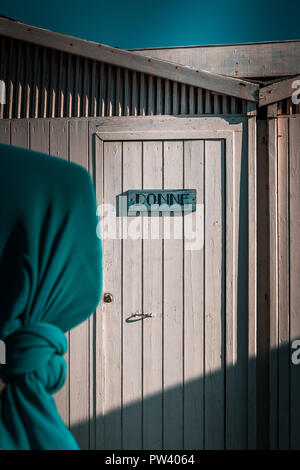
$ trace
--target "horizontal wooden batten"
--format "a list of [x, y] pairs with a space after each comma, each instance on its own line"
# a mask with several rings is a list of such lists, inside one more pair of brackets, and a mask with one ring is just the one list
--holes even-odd
[[77, 55], [83, 57], [140, 72], [186, 84], [207, 89], [221, 94], [225, 94], [250, 101], [257, 102], [258, 98], [258, 85], [245, 81], [230, 77], [226, 77], [213, 73], [182, 65], [144, 56], [131, 52], [74, 37], [61, 34], [46, 30], [3, 18], [0, 18], [0, 34], [11, 38], [29, 42], [46, 47], [50, 47], [56, 50]]
[[154, 58], [178, 63], [220, 74], [235, 77], [251, 78], [292, 76], [300, 73], [300, 41], [278, 41], [272, 42], [241, 44], [215, 45], [195, 46], [140, 49], [131, 50], [140, 55], [150, 56]]
[[291, 98], [294, 92], [296, 92], [300, 87], [300, 75], [277, 82], [271, 85], [266, 86], [259, 90], [259, 106], [268, 105], [286, 99]]

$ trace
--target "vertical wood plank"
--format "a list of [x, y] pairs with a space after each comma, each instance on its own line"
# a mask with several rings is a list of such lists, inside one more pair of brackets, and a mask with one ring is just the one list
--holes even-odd
[[[102, 371], [102, 375], [97, 374], [96, 383], [96, 449], [122, 449], [122, 438], [121, 434], [122, 426], [122, 335], [123, 324], [122, 311], [122, 247], [121, 232], [118, 227], [119, 219], [115, 217], [115, 206], [116, 196], [122, 193], [122, 142], [107, 142], [103, 143], [96, 137], [96, 183], [98, 203], [109, 205], [106, 209], [101, 227], [103, 255], [103, 291], [113, 295], [113, 301], [109, 303], [101, 302], [97, 309], [96, 326], [96, 367]], [[113, 208], [113, 220], [117, 225], [112, 227], [108, 223], [108, 211]], [[115, 237], [111, 235], [113, 229], [117, 229]]]
[[88, 118], [89, 114], [89, 61], [88, 59], [84, 59], [84, 68], [83, 87], [83, 116]]
[[178, 115], [179, 113], [179, 99], [178, 84], [177, 82], [173, 82], [172, 95], [172, 114], [174, 115]]
[[119, 66], [116, 71], [116, 116], [122, 116], [123, 110], [123, 92], [122, 94], [123, 81], [122, 70]]
[[[103, 313], [103, 292], [98, 304], [96, 310], [89, 320], [89, 331], [90, 335], [89, 354], [89, 410], [90, 424], [89, 431], [90, 435], [89, 450], [95, 450], [98, 448], [103, 448], [103, 434], [101, 431], [101, 437], [98, 441], [98, 429], [103, 426], [104, 395], [104, 357], [103, 330], [102, 311]], [[97, 234], [101, 241], [102, 250], [103, 252], [103, 238], [101, 226], [101, 209], [103, 202], [103, 142], [95, 134], [98, 121], [94, 120], [89, 120], [88, 125], [89, 131], [89, 155], [88, 160], [89, 169], [95, 188], [95, 192], [97, 203], [97, 210], [98, 222], [96, 230]], [[97, 94], [98, 86], [98, 77], [96, 74], [95, 85], [95, 96]], [[101, 405], [98, 408], [98, 402], [100, 396]]]
[[137, 73], [138, 72], [134, 71], [132, 73], [132, 92], [131, 109], [132, 109], [131, 113], [133, 116], [137, 116], [138, 114], [138, 90]]
[[34, 49], [34, 53], [33, 74], [33, 100], [32, 107], [33, 105], [32, 115], [35, 119], [38, 118], [39, 104], [39, 96], [40, 92], [39, 85], [40, 87], [39, 80], [40, 73], [39, 60], [39, 47], [37, 44]]
[[96, 63], [98, 62], [94, 61], [92, 62], [91, 81], [91, 116], [96, 117], [97, 115], [97, 100], [96, 87], [97, 77], [96, 73], [98, 64]]
[[268, 119], [268, 126], [269, 163], [269, 189], [270, 193], [269, 206], [270, 242], [270, 415], [269, 419], [270, 431], [270, 449], [278, 449], [278, 218], [278, 177], [277, 137], [277, 119]]
[[113, 115], [113, 111], [114, 91], [114, 86], [113, 67], [110, 65], [108, 65], [107, 82], [108, 89], [107, 96], [107, 110], [106, 115], [111, 117]]
[[49, 120], [39, 119], [29, 121], [29, 149], [37, 151], [44, 153], [49, 154]]
[[65, 54], [62, 52], [60, 52], [59, 59], [59, 74], [58, 87], [59, 97], [58, 112], [58, 116], [62, 118], [63, 117], [65, 116], [64, 110], [65, 108], [65, 77], [66, 73], [65, 60]]
[[[54, 156], [68, 160], [68, 121], [58, 119], [49, 121], [49, 153]], [[67, 365], [67, 373], [65, 385], [54, 395], [58, 411], [63, 420], [68, 428], [70, 425], [70, 352], [70, 332], [66, 332], [66, 336], [68, 344], [68, 349], [64, 357]]]
[[221, 110], [220, 101], [220, 95], [219, 95], [215, 93], [213, 96], [214, 102], [214, 114], [220, 114]]
[[62, 158], [68, 160], [68, 120], [63, 120], [57, 119], [59, 120], [51, 120], [49, 123], [49, 153], [54, 156]]
[[[70, 333], [70, 388], [71, 392], [70, 399], [70, 424], [74, 429], [74, 434], [79, 446], [83, 449], [88, 449], [89, 445], [89, 324], [88, 320], [74, 328]], [[75, 120], [70, 122], [69, 133], [69, 160], [82, 166], [88, 170], [88, 120]]]
[[181, 86], [181, 95], [180, 110], [180, 114], [187, 114], [187, 96], [186, 85], [182, 83]]
[[291, 115], [293, 114], [293, 105], [292, 100], [291, 98], [287, 98], [286, 101], [286, 114]]
[[12, 60], [16, 53], [15, 50], [15, 43], [14, 39], [10, 39], [9, 66], [9, 72], [7, 88], [7, 93], [6, 100], [8, 111], [8, 118], [11, 119], [13, 118], [13, 105], [15, 98], [15, 76], [14, 78], [15, 72], [15, 60]]
[[273, 104], [267, 106], [267, 116], [270, 118], [276, 118], [277, 116], [277, 103], [273, 103]]
[[150, 75], [148, 78], [148, 104], [147, 115], [151, 115], [155, 114], [155, 107], [154, 103], [155, 95], [154, 85], [155, 81], [155, 77], [154, 77]]
[[224, 95], [223, 97], [222, 95], [222, 113], [224, 114], [228, 114], [228, 96]]
[[140, 102], [139, 115], [145, 116], [146, 112], [146, 80], [145, 75], [146, 74], [142, 73], [140, 75]]
[[[182, 216], [175, 217], [165, 216], [163, 220], [164, 230], [170, 222], [170, 236], [168, 240], [164, 231], [164, 238], [163, 258], [164, 262], [163, 273], [163, 292], [164, 300], [163, 323], [163, 376], [164, 384], [163, 419], [163, 449], [182, 449], [183, 445], [183, 332], [183, 262], [182, 258], [183, 246], [183, 240], [174, 238], [175, 228], [182, 233]], [[164, 141], [164, 188], [182, 188], [183, 180], [183, 141]]]
[[[99, 409], [100, 416], [97, 415], [97, 392], [102, 394], [104, 389], [103, 384], [104, 380], [103, 355], [103, 336], [102, 329], [103, 323], [97, 321], [97, 315], [99, 311], [103, 312], [103, 293], [97, 307], [92, 315], [88, 318], [89, 328], [89, 450], [96, 450], [97, 434], [97, 427], [98, 421], [103, 422], [103, 406]], [[96, 158], [101, 158], [101, 164], [103, 160], [102, 155], [96, 149], [96, 141], [100, 142], [98, 137], [97, 140], [95, 133], [98, 122], [93, 119], [88, 119], [88, 166], [91, 177], [94, 184], [97, 203], [97, 209], [98, 223], [96, 229], [96, 233], [100, 240], [103, 251], [103, 246], [100, 217], [100, 206], [103, 202], [103, 198], [98, 195], [103, 196], [103, 186], [102, 184], [103, 178], [100, 173], [100, 180], [97, 180], [97, 173]], [[101, 359], [99, 361], [98, 352], [99, 343], [101, 344], [99, 351]], [[96, 94], [96, 86], [97, 80], [95, 80], [94, 94]], [[97, 191], [97, 182], [100, 182], [99, 188]], [[99, 382], [98, 378], [99, 374], [101, 378]], [[102, 438], [101, 443], [104, 442]], [[98, 387], [100, 381], [100, 387]], [[101, 169], [102, 172], [102, 164]]]
[[203, 93], [203, 89], [199, 88], [197, 88], [197, 114], [203, 114], [204, 112], [204, 102]]
[[29, 118], [30, 114], [30, 107], [31, 87], [31, 65], [30, 67], [31, 61], [31, 44], [27, 42], [26, 58], [26, 62], [25, 81], [26, 85], [25, 92], [25, 118]]
[[205, 324], [204, 328], [205, 340], [205, 449], [224, 449], [224, 326], [224, 306], [223, 302], [224, 290], [224, 281], [223, 276], [224, 270], [223, 233], [224, 227], [223, 212], [224, 182], [222, 171], [222, 143], [218, 141], [205, 141], [205, 148], [205, 253]]
[[11, 145], [28, 149], [29, 147], [29, 130], [28, 128], [29, 124], [27, 120], [12, 120], [11, 123]]
[[165, 81], [165, 85], [164, 102], [164, 114], [169, 115], [171, 112], [171, 105], [170, 86], [170, 82], [167, 78]]
[[9, 145], [10, 143], [10, 123], [11, 122], [7, 121], [0, 120], [0, 141], [1, 143]]
[[129, 84], [130, 73], [128, 69], [125, 69], [124, 74], [124, 108], [125, 112], [124, 114], [125, 116], [129, 116], [131, 114], [130, 97], [130, 82]]
[[277, 113], [278, 115], [282, 115], [283, 113], [283, 100], [282, 100], [278, 102], [277, 105]]
[[41, 99], [41, 117], [45, 119], [48, 115], [48, 108], [49, 86], [49, 53], [47, 48], [44, 48], [43, 52], [42, 73], [42, 78]]
[[289, 138], [289, 120], [281, 117], [278, 121], [278, 254], [278, 317], [279, 321], [278, 330], [279, 337], [278, 342], [278, 409], [279, 413], [278, 418], [278, 445], [279, 449], [288, 450], [290, 443], [290, 394], [289, 387], [290, 365], [289, 334], [290, 323], [289, 286], [289, 222], [289, 150], [288, 146]]
[[[290, 338], [291, 344], [296, 339], [300, 340], [300, 317], [299, 313], [300, 297], [299, 281], [300, 273], [300, 259], [299, 255], [300, 249], [300, 240], [299, 236], [300, 230], [299, 210], [300, 206], [300, 173], [299, 169], [300, 147], [300, 117], [289, 118], [290, 134], [289, 132], [290, 166]], [[291, 400], [291, 444], [291, 449], [295, 450], [300, 448], [299, 424], [300, 418], [300, 407], [299, 398], [300, 380], [299, 365], [291, 364], [291, 373], [290, 378], [291, 388], [290, 392]]]
[[[195, 212], [184, 216], [184, 344], [184, 449], [203, 449], [204, 437], [204, 416], [203, 412], [204, 398], [204, 343], [203, 330], [204, 282], [203, 249], [202, 242], [204, 223], [200, 205], [204, 202], [203, 184], [204, 172], [204, 140], [184, 141], [184, 187], [197, 189], [197, 208]], [[190, 234], [197, 230], [196, 237], [200, 237], [199, 246], [192, 249], [189, 245], [194, 243]]]
[[269, 192], [268, 183], [269, 179], [268, 158], [268, 137], [267, 120], [257, 120], [257, 199], [259, 202], [257, 205], [257, 222], [259, 229], [257, 233], [257, 356], [256, 363], [258, 380], [256, 388], [257, 392], [256, 403], [257, 401], [257, 412], [256, 416], [257, 422], [256, 432], [257, 438], [257, 449], [265, 449], [269, 448], [269, 350], [269, 315], [270, 317], [269, 302], [270, 294], [269, 269], [270, 263], [269, 258], [270, 254], [269, 245], [270, 238], [269, 231]]
[[[141, 388], [142, 380], [142, 320], [130, 322], [130, 317], [136, 313], [141, 313], [142, 303], [142, 251], [141, 236], [138, 236], [141, 232], [142, 217], [131, 217], [127, 225], [136, 226], [137, 239], [133, 238], [132, 232], [128, 231], [128, 238], [123, 240], [123, 291], [124, 295], [123, 300], [123, 361], [122, 365], [123, 375], [123, 386], [122, 431], [123, 449], [141, 449], [142, 445], [142, 392]], [[123, 142], [123, 191], [130, 189], [140, 188], [142, 183], [142, 142]]]
[[249, 268], [248, 289], [248, 370], [248, 449], [253, 450], [257, 449], [257, 439], [256, 432], [257, 422], [256, 418], [257, 408], [257, 387], [256, 383], [257, 371], [256, 360], [257, 362], [257, 146], [256, 115], [248, 118], [248, 234], [248, 264]]
[[189, 113], [190, 115], [194, 115], [195, 113], [195, 87], [191, 86], [189, 86]]
[[156, 89], [156, 115], [161, 115], [162, 113], [162, 103], [163, 105], [162, 98], [162, 79], [158, 77], [156, 79], [157, 86]]
[[[122, 449], [122, 438], [121, 434], [122, 422], [122, 333], [123, 326], [122, 311], [122, 246], [121, 233], [118, 226], [119, 222], [115, 215], [115, 207], [116, 195], [122, 194], [122, 142], [103, 142], [97, 137], [95, 146], [96, 156], [96, 187], [98, 203], [107, 205], [103, 214], [101, 225], [103, 257], [103, 293], [107, 292], [113, 294], [113, 302], [107, 303], [101, 302], [97, 309], [96, 326], [96, 369], [102, 371], [101, 375], [97, 374], [96, 383], [96, 449]], [[113, 220], [115, 224], [112, 228], [108, 223], [109, 209], [113, 209]], [[116, 235], [112, 236], [112, 230], [116, 229]]]
[[[0, 63], [0, 72], [1, 74], [0, 79], [4, 82], [5, 86], [5, 91], [7, 95], [7, 79], [6, 75], [7, 69], [7, 63], [6, 54], [8, 38], [2, 37], [1, 40], [1, 57], [2, 59]], [[5, 115], [5, 110], [6, 104], [0, 103], [0, 119], [4, 119]], [[7, 98], [6, 101], [7, 103]]]
[[67, 102], [66, 106], [67, 108], [66, 113], [66, 117], [71, 117], [73, 116], [74, 96], [74, 57], [70, 54], [68, 55], [67, 74], [67, 86], [66, 91], [67, 97], [66, 95]]
[[226, 342], [226, 387], [225, 394], [226, 398], [225, 445], [226, 449], [247, 449], [247, 421], [248, 415], [247, 411], [248, 357], [248, 299], [249, 279], [241, 257], [248, 258], [248, 197], [247, 188], [248, 168], [247, 127], [245, 126], [243, 132], [235, 133], [234, 140], [228, 139], [226, 145], [226, 166], [224, 161], [225, 155], [222, 150], [222, 172], [226, 170], [226, 238], [221, 242], [226, 244], [226, 252], [225, 256], [226, 264], [226, 294], [222, 294], [222, 301], [226, 301], [226, 335], [222, 342]]
[[51, 80], [50, 101], [50, 117], [54, 118], [55, 116], [56, 118], [56, 107], [57, 95], [56, 97], [57, 91], [57, 61], [56, 56], [57, 52], [53, 48], [51, 56]]
[[237, 110], [237, 99], [235, 97], [231, 97], [230, 99], [231, 103], [231, 114], [236, 114]]
[[23, 82], [22, 84], [23, 76], [23, 70], [24, 64], [23, 60], [24, 50], [24, 46], [23, 48], [24, 43], [21, 41], [19, 41], [18, 48], [17, 68], [16, 85], [15, 113], [15, 117], [18, 119], [22, 118], [21, 117], [22, 105], [22, 100]]
[[[153, 317], [143, 320], [142, 326], [143, 340], [143, 449], [162, 449], [162, 230], [162, 217], [143, 217], [143, 235], [147, 233], [148, 239], [143, 238], [143, 313], [152, 313]], [[162, 185], [162, 142], [144, 141], [143, 146], [143, 189], [160, 189]]]
[[99, 107], [100, 105], [99, 114], [101, 117], [105, 116], [106, 95], [106, 87], [107, 83], [106, 76], [106, 67], [104, 63], [101, 63], [100, 70], [100, 75], [99, 79], [100, 79], [99, 99]]
[[205, 114], [211, 114], [212, 112], [211, 94], [212, 93], [208, 90], [205, 90]]
[[78, 56], [76, 56], [75, 69], [75, 86], [74, 97], [75, 111], [74, 116], [76, 117], [80, 117], [81, 113], [81, 62], [81, 58]]

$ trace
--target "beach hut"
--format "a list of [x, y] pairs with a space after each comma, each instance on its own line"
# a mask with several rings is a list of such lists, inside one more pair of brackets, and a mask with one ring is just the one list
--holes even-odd
[[[98, 198], [103, 250], [103, 295], [95, 315], [68, 334], [68, 380], [55, 397], [61, 415], [83, 449], [221, 449], [300, 448], [300, 439], [297, 429], [300, 413], [297, 394], [300, 383], [300, 367], [293, 358], [300, 337], [299, 294], [300, 265], [299, 248], [300, 218], [300, 113], [297, 91], [300, 83], [300, 41], [249, 44], [164, 48], [128, 51], [34, 27], [9, 18], [0, 17], [0, 73], [2, 102], [0, 106], [0, 142], [43, 152], [80, 164], [90, 171]], [[159, 204], [156, 213], [130, 213], [130, 194], [135, 202], [173, 200], [180, 205], [184, 198], [191, 198], [193, 209], [188, 213], [166, 214]], [[121, 195], [127, 197], [123, 214], [115, 214]]]

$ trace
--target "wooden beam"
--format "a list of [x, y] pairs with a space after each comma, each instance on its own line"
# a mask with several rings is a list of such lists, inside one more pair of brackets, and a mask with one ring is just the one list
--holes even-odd
[[234, 78], [221, 76], [217, 74], [148, 57], [145, 57], [132, 52], [65, 35], [2, 18], [0, 18], [0, 34], [13, 38], [48, 47], [94, 60], [103, 62], [167, 79], [210, 90], [222, 94], [233, 96], [255, 102], [258, 100], [258, 85]]
[[262, 106], [271, 104], [287, 98], [291, 98], [292, 94], [297, 90], [295, 89], [300, 87], [299, 86], [295, 88], [292, 87], [294, 81], [300, 80], [300, 75], [277, 82], [271, 85], [261, 88], [259, 92], [259, 106]]
[[268, 118], [276, 118], [277, 116], [277, 103], [273, 103], [275, 104], [269, 105], [267, 107], [267, 114]]
[[218, 45], [204, 46], [179, 47], [131, 50], [135, 53], [173, 62], [228, 76], [248, 78], [293, 76], [300, 73], [300, 41], [282, 41], [278, 42], [274, 42], [243, 44]]

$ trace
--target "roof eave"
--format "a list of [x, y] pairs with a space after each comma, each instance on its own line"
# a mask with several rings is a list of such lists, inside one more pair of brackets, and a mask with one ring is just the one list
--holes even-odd
[[133, 52], [62, 34], [39, 28], [15, 21], [4, 18], [0, 18], [0, 34], [8, 37], [33, 43], [42, 46], [77, 55], [94, 60], [129, 69], [193, 86], [204, 88], [216, 93], [232, 96], [254, 102], [258, 102], [258, 93], [259, 85], [239, 79], [205, 71], [163, 60], [137, 54]]

